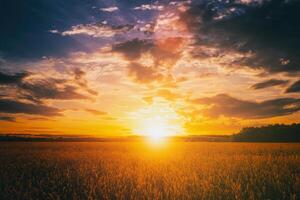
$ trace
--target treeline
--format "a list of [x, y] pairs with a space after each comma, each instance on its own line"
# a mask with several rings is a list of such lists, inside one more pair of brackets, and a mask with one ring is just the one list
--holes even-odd
[[250, 142], [300, 142], [300, 124], [293, 124], [289, 125], [279, 124], [274, 124], [276, 125], [271, 125], [259, 127], [250, 127], [244, 128], [237, 134], [233, 135], [233, 141]]
[[54, 136], [48, 135], [29, 135], [31, 134], [22, 135], [14, 134], [16, 135], [11, 134], [7, 134], [5, 135], [0, 135], [0, 142], [114, 142], [131, 141], [139, 139], [137, 138], [132, 137], [108, 138], [89, 137], [77, 136], [58, 136], [52, 135]]

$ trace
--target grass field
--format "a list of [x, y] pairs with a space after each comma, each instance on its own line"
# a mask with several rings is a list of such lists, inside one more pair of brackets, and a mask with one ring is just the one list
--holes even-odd
[[175, 142], [159, 146], [153, 146], [145, 143], [137, 142], [67, 143], [60, 142], [46, 143], [31, 143], [0, 143], [0, 199], [146, 199], [300, 199], [300, 144], [232, 143], [177, 142]]

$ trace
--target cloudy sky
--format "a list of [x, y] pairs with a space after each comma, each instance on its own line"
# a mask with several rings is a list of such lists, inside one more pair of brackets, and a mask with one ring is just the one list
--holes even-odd
[[109, 136], [136, 134], [147, 134], [147, 130], [157, 126], [164, 127], [164, 132], [180, 134], [227, 134], [234, 133], [246, 126], [257, 126], [276, 123], [300, 123], [300, 2], [296, 0], [211, 0], [185, 1], [99, 0], [29, 0], [16, 2], [5, 0], [0, 2], [0, 133], [71, 134]]

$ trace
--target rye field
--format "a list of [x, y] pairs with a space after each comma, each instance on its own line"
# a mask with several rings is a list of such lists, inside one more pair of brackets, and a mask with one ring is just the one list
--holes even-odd
[[161, 145], [154, 145], [142, 142], [59, 142], [6, 142], [1, 142], [0, 147], [0, 200], [13, 199], [125, 199], [270, 199], [287, 199], [292, 200], [300, 199], [300, 144], [276, 143], [248, 143], [178, 142], [172, 142]]

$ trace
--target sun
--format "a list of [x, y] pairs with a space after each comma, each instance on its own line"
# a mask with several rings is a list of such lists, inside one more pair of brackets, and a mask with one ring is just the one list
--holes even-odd
[[153, 140], [159, 140], [167, 137], [172, 135], [172, 128], [165, 119], [161, 119], [163, 118], [159, 116], [156, 116], [156, 117], [149, 119], [144, 120], [143, 125], [143, 129], [142, 127], [141, 133], [146, 136]]
[[155, 102], [151, 105], [141, 109], [133, 113], [133, 118], [134, 116], [136, 127], [135, 125], [134, 131], [135, 133], [146, 137], [150, 139], [155, 141], [165, 139], [165, 138], [183, 133], [182, 125], [183, 121], [182, 117], [178, 115], [174, 109], [167, 102], [163, 102], [159, 101], [160, 102]]

